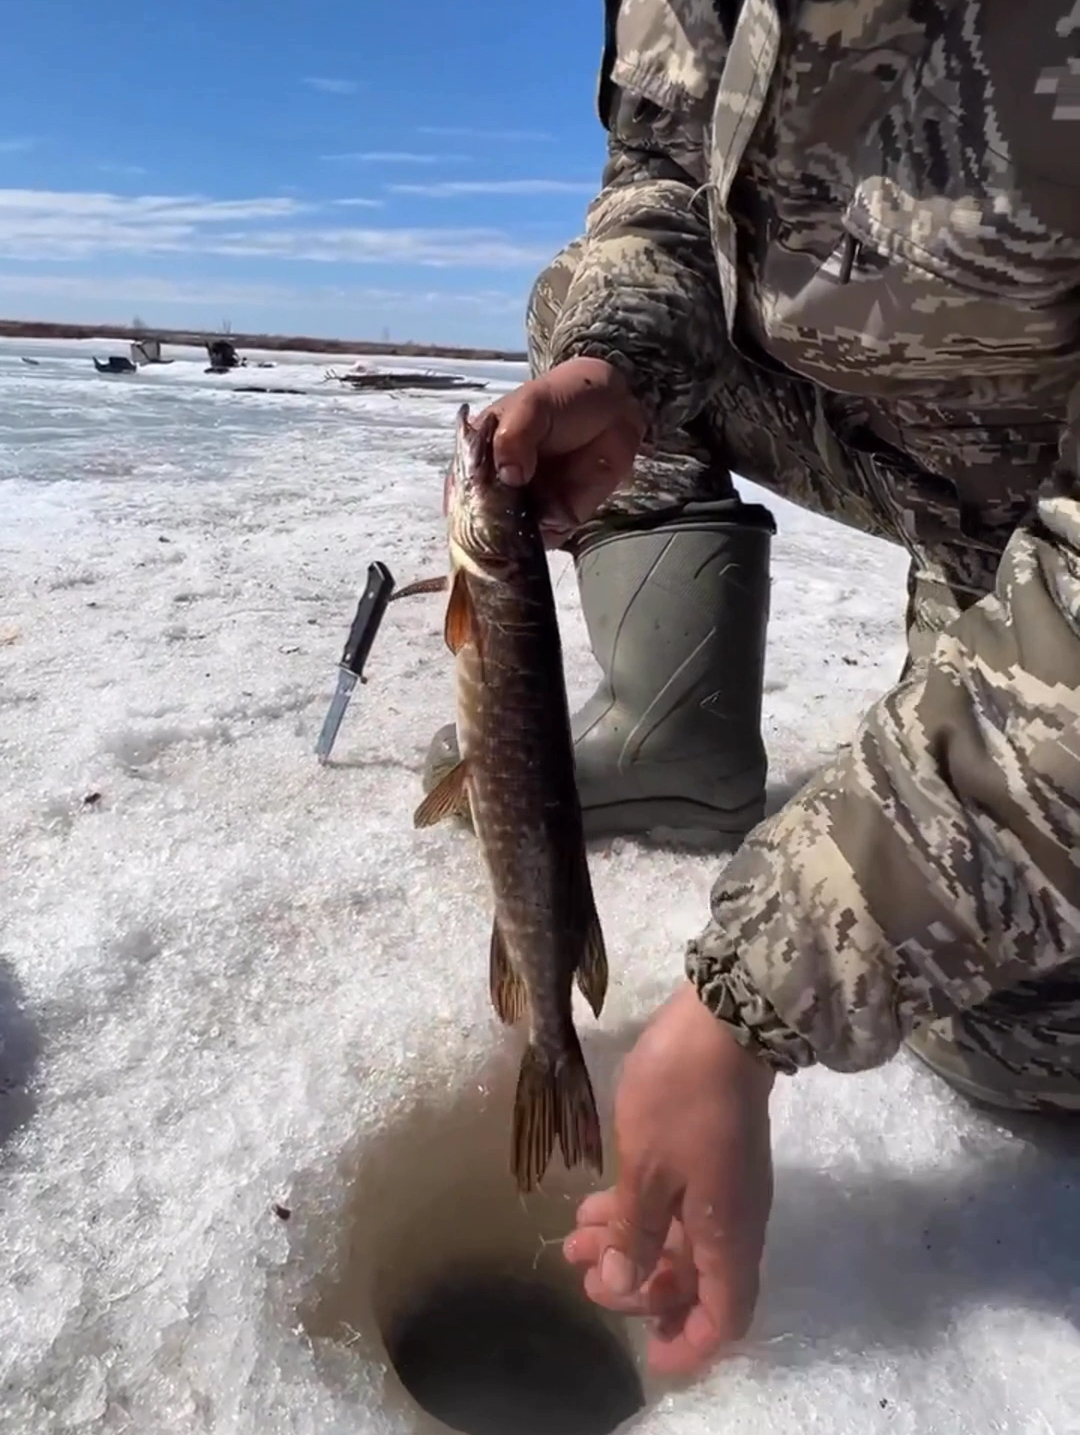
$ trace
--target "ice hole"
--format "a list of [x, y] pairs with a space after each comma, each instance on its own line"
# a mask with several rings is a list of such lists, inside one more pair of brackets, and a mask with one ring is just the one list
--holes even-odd
[[[559, 1243], [572, 1226], [575, 1205], [591, 1187], [587, 1173], [566, 1171], [557, 1150], [540, 1192], [521, 1197], [509, 1172], [510, 1121], [517, 1063], [515, 1055], [454, 1093], [419, 1101], [397, 1116], [395, 1124], [365, 1138], [347, 1160], [336, 1259], [315, 1278], [300, 1312], [302, 1324], [328, 1369], [342, 1378], [344, 1356], [381, 1365], [384, 1407], [412, 1406], [410, 1428], [427, 1435], [450, 1430], [476, 1435], [603, 1435], [623, 1430], [658, 1393], [644, 1366], [644, 1333], [639, 1324], [601, 1311], [584, 1296], [580, 1275], [565, 1263]], [[603, 1115], [616, 1053], [610, 1037], [584, 1043]], [[612, 1161], [611, 1129], [605, 1120], [605, 1159]]]
[[645, 1399], [633, 1358], [623, 1341], [582, 1300], [527, 1274], [510, 1275], [496, 1265], [489, 1274], [464, 1271], [445, 1277], [399, 1315], [384, 1336], [397, 1377], [422, 1408], [451, 1428], [477, 1435], [608, 1435], [641, 1409]]

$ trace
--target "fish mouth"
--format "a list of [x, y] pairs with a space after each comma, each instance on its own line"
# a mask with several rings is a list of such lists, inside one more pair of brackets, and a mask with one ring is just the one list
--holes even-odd
[[443, 516], [448, 517], [453, 506], [458, 485], [463, 487], [475, 485], [490, 486], [497, 478], [493, 449], [494, 437], [500, 421], [500, 415], [492, 409], [487, 409], [475, 424], [470, 421], [470, 410], [468, 404], [461, 404], [456, 415], [454, 457], [445, 479], [443, 491]]

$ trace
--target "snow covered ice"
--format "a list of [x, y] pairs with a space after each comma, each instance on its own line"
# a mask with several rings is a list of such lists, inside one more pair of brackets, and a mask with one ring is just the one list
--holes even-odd
[[[472, 839], [450, 828], [412, 829], [424, 749], [434, 727], [452, 716], [452, 678], [437, 596], [392, 605], [325, 770], [312, 754], [367, 564], [382, 558], [400, 583], [444, 568], [441, 489], [459, 394], [345, 394], [321, 380], [336, 358], [276, 355], [277, 369], [206, 379], [201, 355], [131, 377], [98, 378], [89, 361], [116, 343], [0, 345], [0, 890], [0, 1431], [167, 1435], [403, 1435], [436, 1429], [389, 1370], [383, 1338], [408, 1304], [453, 1269], [479, 1268], [493, 1254], [552, 1287], [576, 1288], [548, 1239], [568, 1229], [575, 1183], [553, 1162], [551, 1197], [520, 1203], [507, 1173], [510, 1109], [521, 1037], [500, 1029], [487, 999], [488, 898]], [[778, 1083], [774, 1112], [777, 1189], [759, 1317], [740, 1353], [695, 1384], [668, 1388], [645, 1378], [646, 1405], [620, 1427], [640, 1435], [1057, 1434], [1080, 1429], [1079, 1149], [978, 1114], [904, 1056], [882, 1071], [851, 1078], [815, 1071]], [[898, 551], [769, 499], [779, 519], [765, 713], [775, 802], [842, 741], [901, 666], [905, 559]], [[703, 924], [718, 858], [617, 841], [591, 855], [613, 980], [602, 1020], [579, 1023], [602, 1100], [641, 1020], [681, 975], [682, 943]], [[595, 680], [568, 563], [555, 558], [572, 702]], [[519, 381], [513, 365], [449, 366], [483, 371], [495, 392]], [[301, 395], [235, 394], [239, 381], [303, 388]], [[639, 1359], [639, 1331], [621, 1336]]]

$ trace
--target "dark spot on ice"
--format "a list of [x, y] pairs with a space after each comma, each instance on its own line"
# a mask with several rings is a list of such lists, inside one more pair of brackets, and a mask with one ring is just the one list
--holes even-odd
[[48, 584], [48, 591], [62, 591], [81, 586], [92, 586], [99, 581], [99, 574], [88, 570], [78, 570], [71, 573], [58, 577]]
[[100, 803], [102, 795], [99, 791], [93, 791], [84, 795], [82, 801], [85, 806], [92, 807]]
[[292, 1213], [290, 1209], [278, 1203], [273, 1203], [272, 1208], [273, 1214], [281, 1220], [286, 1221], [290, 1219]]
[[382, 758], [357, 758], [329, 758], [323, 766], [327, 769], [341, 769], [399, 771], [415, 776], [421, 774], [423, 764], [409, 763], [398, 759]]
[[189, 728], [178, 725], [163, 725], [155, 729], [143, 731], [128, 730], [115, 733], [106, 740], [104, 748], [127, 773], [140, 776], [143, 769], [150, 767], [172, 748], [185, 743], [201, 744], [208, 746], [232, 744], [233, 737], [227, 723], [219, 720], [197, 724]]
[[119, 937], [112, 945], [112, 951], [124, 968], [139, 967], [157, 957], [162, 949], [162, 943], [155, 931], [145, 925], [137, 925]]
[[32, 1118], [36, 1104], [29, 1088], [41, 1053], [41, 1044], [38, 1031], [28, 1014], [25, 998], [13, 968], [0, 957], [0, 1148]]

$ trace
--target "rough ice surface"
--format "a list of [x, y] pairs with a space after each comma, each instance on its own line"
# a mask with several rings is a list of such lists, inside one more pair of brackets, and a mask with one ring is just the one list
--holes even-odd
[[[519, 1037], [498, 1027], [485, 990], [489, 912], [476, 852], [465, 834], [411, 827], [425, 742], [453, 708], [438, 596], [392, 606], [326, 769], [311, 754], [368, 562], [383, 558], [400, 582], [443, 569], [441, 486], [459, 394], [343, 394], [321, 380], [338, 358], [275, 356], [277, 368], [207, 379], [200, 354], [131, 378], [98, 378], [88, 358], [124, 346], [10, 342], [0, 345], [0, 913], [0, 1429], [19, 1432], [407, 1435], [435, 1429], [388, 1370], [382, 1338], [396, 1314], [446, 1271], [504, 1259], [554, 1286], [573, 1282], [546, 1240], [568, 1229], [573, 1180], [532, 1206], [512, 1195], [505, 1162]], [[1080, 1259], [1076, 1149], [978, 1115], [906, 1056], [879, 1072], [845, 1077], [814, 1071], [780, 1082], [775, 1102], [776, 1197], [759, 1318], [743, 1349], [700, 1381], [674, 1389], [646, 1381], [647, 1405], [623, 1427], [640, 1435], [1068, 1432], [1080, 1424]], [[842, 740], [899, 669], [905, 562], [899, 551], [773, 502], [779, 521], [765, 712], [776, 802]], [[580, 1021], [602, 1100], [639, 1023], [681, 976], [682, 943], [702, 925], [719, 859], [616, 841], [591, 855], [614, 980], [601, 1022]], [[571, 573], [555, 558], [571, 700], [584, 696], [594, 678]], [[521, 377], [513, 366], [478, 365], [496, 393]], [[245, 381], [305, 388], [303, 395], [234, 394]]]

